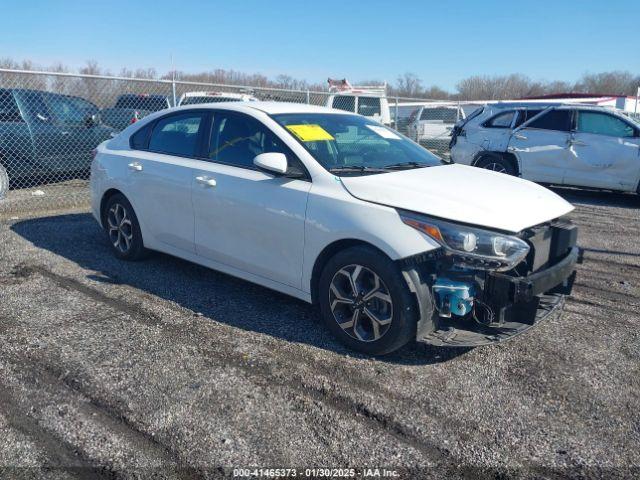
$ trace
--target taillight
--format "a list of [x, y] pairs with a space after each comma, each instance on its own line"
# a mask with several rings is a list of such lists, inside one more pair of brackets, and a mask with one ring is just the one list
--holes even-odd
[[137, 111], [135, 111], [132, 118], [130, 122], [130, 124], [132, 124], [136, 123], [139, 119], [139, 115]]

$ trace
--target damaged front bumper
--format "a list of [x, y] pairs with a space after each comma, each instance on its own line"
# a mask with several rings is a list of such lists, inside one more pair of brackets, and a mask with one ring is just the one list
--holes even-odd
[[484, 277], [477, 288], [477, 298], [473, 299], [476, 305], [482, 305], [482, 310], [490, 313], [475, 312], [463, 316], [445, 315], [438, 309], [433, 291], [433, 276], [425, 266], [405, 270], [405, 277], [412, 291], [416, 294], [420, 315], [416, 340], [438, 346], [456, 346], [465, 347], [486, 345], [503, 341], [523, 333], [555, 313], [559, 313], [564, 305], [564, 297], [571, 293], [576, 274], [576, 264], [581, 262], [581, 251], [574, 244], [565, 256], [546, 268], [524, 276], [511, 275], [492, 271], [484, 273]]

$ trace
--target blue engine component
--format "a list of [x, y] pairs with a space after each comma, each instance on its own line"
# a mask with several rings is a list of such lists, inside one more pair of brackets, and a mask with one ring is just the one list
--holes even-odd
[[472, 310], [474, 301], [475, 289], [473, 284], [466, 282], [457, 281], [446, 278], [438, 278], [432, 288], [436, 308], [441, 316], [449, 318], [452, 314], [458, 316], [463, 316], [467, 314]]

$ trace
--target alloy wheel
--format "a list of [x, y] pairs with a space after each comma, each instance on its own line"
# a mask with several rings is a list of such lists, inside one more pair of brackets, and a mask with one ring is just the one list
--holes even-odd
[[121, 252], [126, 253], [130, 250], [133, 240], [133, 230], [131, 220], [127, 210], [121, 203], [114, 203], [108, 211], [107, 220], [109, 238], [115, 248]]
[[335, 320], [342, 329], [351, 337], [360, 341], [369, 342], [378, 340], [388, 332], [393, 316], [393, 304], [389, 290], [381, 278], [373, 271], [361, 265], [353, 264], [341, 268], [333, 277], [330, 285], [329, 296], [329, 304]]

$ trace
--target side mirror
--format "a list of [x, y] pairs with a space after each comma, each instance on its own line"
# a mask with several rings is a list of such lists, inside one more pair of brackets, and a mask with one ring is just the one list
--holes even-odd
[[287, 173], [288, 165], [286, 155], [282, 153], [270, 152], [272, 153], [263, 153], [256, 156], [253, 161], [254, 165], [260, 169], [276, 175], [283, 175]]

